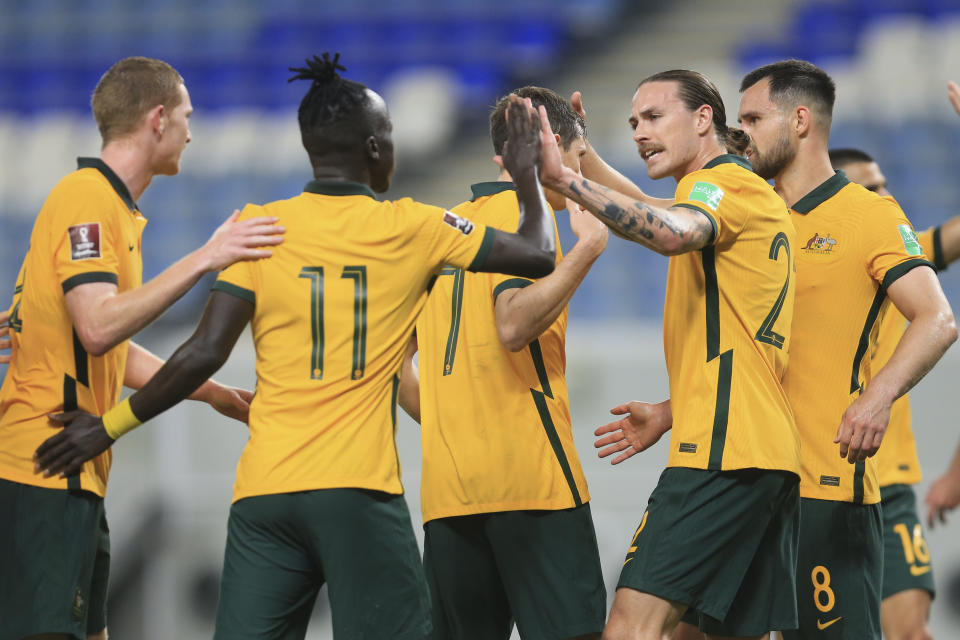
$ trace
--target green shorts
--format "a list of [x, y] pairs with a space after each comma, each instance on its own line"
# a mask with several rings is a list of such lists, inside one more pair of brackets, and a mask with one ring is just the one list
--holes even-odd
[[935, 593], [930, 554], [923, 533], [922, 525], [917, 512], [915, 495], [911, 486], [903, 484], [896, 484], [881, 488], [881, 501], [883, 521], [884, 563], [881, 595], [883, 599], [905, 590], [916, 589], [927, 591], [933, 597]]
[[825, 640], [880, 640], [880, 590], [883, 571], [883, 548], [881, 508], [879, 504], [868, 505], [804, 498], [801, 502], [801, 525], [799, 559], [797, 565], [797, 581], [799, 629], [784, 632], [784, 640], [796, 640], [814, 637]]
[[606, 618], [606, 595], [595, 532], [588, 503], [571, 509], [510, 511], [435, 519], [425, 524], [424, 562], [434, 607], [434, 639], [492, 640], [509, 638], [515, 620], [520, 637], [560, 639], [601, 632]]
[[19, 640], [23, 637], [44, 634], [64, 634], [84, 640], [88, 634], [99, 633], [107, 626], [106, 603], [110, 558], [109, 535], [102, 498], [90, 492], [43, 488], [0, 479], [0, 551], [0, 632], [0, 640]]
[[430, 631], [429, 595], [405, 497], [367, 490], [337, 488], [251, 497], [239, 500], [231, 506], [216, 625], [215, 640], [303, 639], [319, 588], [327, 582], [335, 638], [388, 639], [424, 638]]
[[651, 496], [621, 570], [618, 588], [627, 587], [686, 605], [696, 611], [698, 627], [712, 635], [751, 636], [797, 626], [795, 570], [799, 521], [799, 477], [789, 472], [752, 469], [733, 471], [714, 471], [677, 467], [665, 469]]

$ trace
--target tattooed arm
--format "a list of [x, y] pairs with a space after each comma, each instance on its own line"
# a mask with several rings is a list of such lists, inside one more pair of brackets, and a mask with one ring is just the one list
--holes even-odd
[[666, 208], [639, 201], [635, 198], [585, 178], [562, 164], [558, 148], [544, 109], [540, 110], [543, 129], [541, 179], [545, 186], [563, 194], [591, 212], [617, 234], [629, 240], [639, 243], [665, 255], [674, 255], [696, 250], [708, 245], [713, 239], [714, 232], [713, 225], [707, 216], [695, 210], [683, 207]]

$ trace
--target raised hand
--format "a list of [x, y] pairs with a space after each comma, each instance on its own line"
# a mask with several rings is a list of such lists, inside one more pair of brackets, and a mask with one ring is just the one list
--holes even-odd
[[536, 113], [532, 108], [530, 100], [520, 98], [512, 93], [509, 98], [510, 102], [505, 115], [508, 129], [508, 137], [504, 145], [502, 159], [502, 166], [514, 177], [524, 170], [534, 169], [539, 165], [541, 158], [541, 146], [540, 123]]
[[42, 443], [35, 452], [35, 473], [43, 473], [45, 478], [58, 474], [62, 477], [74, 475], [81, 470], [83, 463], [95, 457], [107, 449], [114, 443], [114, 439], [107, 435], [100, 418], [82, 411], [72, 411], [59, 414], [52, 414], [47, 417], [50, 421], [63, 426], [62, 430]]
[[594, 435], [598, 437], [594, 445], [598, 450], [598, 457], [603, 458], [618, 453], [616, 457], [611, 460], [611, 464], [618, 464], [655, 444], [672, 427], [672, 412], [669, 400], [657, 404], [635, 401], [625, 403], [611, 409], [611, 414], [625, 416], [625, 417], [597, 428]]
[[566, 203], [569, 216], [571, 229], [575, 235], [579, 240], [588, 240], [597, 242], [601, 251], [606, 245], [609, 235], [608, 228], [604, 222], [587, 211], [583, 210], [579, 204], [567, 198]]
[[586, 121], [586, 114], [585, 109], [583, 105], [582, 99], [582, 95], [580, 91], [574, 91], [571, 95], [570, 102], [572, 109], [582, 118]]
[[265, 216], [251, 218], [237, 222], [241, 212], [235, 209], [225, 222], [216, 229], [208, 241], [201, 249], [206, 259], [206, 271], [216, 271], [241, 260], [251, 260], [270, 257], [273, 251], [263, 247], [282, 244], [284, 228], [275, 224], [279, 218]]

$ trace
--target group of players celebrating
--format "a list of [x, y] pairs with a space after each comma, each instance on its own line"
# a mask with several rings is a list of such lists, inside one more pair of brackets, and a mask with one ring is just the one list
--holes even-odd
[[[810, 62], [787, 60], [756, 69], [743, 78], [737, 128], [731, 128], [717, 88], [700, 72], [673, 69], [641, 81], [629, 109], [632, 134], [650, 177], [676, 179], [674, 198], [652, 198], [601, 158], [587, 139], [580, 93], [567, 100], [546, 88], [524, 87], [496, 103], [490, 130], [501, 171], [496, 181], [473, 184], [471, 199], [449, 210], [405, 199], [379, 202], [394, 169], [390, 116], [379, 94], [342, 76], [338, 58], [324, 54], [291, 71], [311, 84], [297, 115], [314, 176], [299, 196], [234, 212], [205, 245], [142, 285], [141, 236], [145, 221], [136, 203], [154, 175], [175, 175], [189, 137], [190, 98], [180, 75], [163, 61], [128, 57], [102, 77], [91, 99], [104, 147], [56, 185], [38, 215], [5, 324], [10, 365], [0, 395], [0, 638], [105, 638], [109, 539], [103, 505], [114, 440], [189, 396], [249, 424], [250, 437], [237, 466], [214, 638], [303, 638], [319, 587], [328, 583], [335, 637], [507, 639], [515, 623], [523, 638], [761, 638], [776, 630], [786, 638], [881, 638], [924, 638], [934, 584], [912, 490], [920, 475], [905, 394], [931, 369], [958, 334], [935, 272], [960, 255], [960, 227], [954, 220], [918, 236], [886, 188], [878, 167], [861, 151], [828, 152], [835, 84]], [[671, 432], [668, 463], [630, 541], [609, 615], [586, 480], [574, 446], [564, 369], [567, 303], [607, 244], [608, 230], [670, 258], [663, 325], [670, 398], [659, 403], [627, 402], [611, 410], [621, 418], [596, 430], [599, 453], [620, 463]], [[196, 331], [165, 363], [129, 340], [210, 271], [220, 271]], [[424, 554], [420, 557], [403, 493], [395, 440], [397, 404], [422, 425]], [[256, 350], [256, 393], [220, 385], [212, 379], [249, 323]], [[939, 516], [960, 501], [960, 461], [937, 487], [934, 509]], [[554, 210], [567, 208], [577, 242], [561, 255]], [[120, 402], [122, 385], [138, 390]]]

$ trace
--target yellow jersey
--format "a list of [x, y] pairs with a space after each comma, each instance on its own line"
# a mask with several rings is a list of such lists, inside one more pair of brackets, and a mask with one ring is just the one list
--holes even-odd
[[129, 343], [125, 340], [100, 357], [88, 354], [77, 336], [63, 296], [77, 285], [96, 282], [115, 283], [120, 293], [139, 287], [142, 282], [141, 236], [146, 222], [122, 180], [99, 158], [79, 158], [77, 171], [63, 177], [50, 193], [38, 215], [30, 237], [30, 245], [18, 277], [11, 309], [12, 360], [0, 391], [0, 478], [20, 483], [55, 489], [83, 489], [104, 497], [111, 463], [111, 449], [84, 464], [79, 475], [64, 479], [35, 475], [33, 457], [36, 448], [56, 432], [46, 415], [78, 409], [100, 416], [120, 400]]
[[[917, 484], [923, 479], [913, 432], [909, 395], [905, 394], [893, 403], [887, 429], [881, 446], [875, 457], [877, 463], [879, 484], [881, 488], [895, 484]], [[871, 371], [877, 372], [889, 361], [907, 326], [907, 319], [891, 304], [883, 307], [878, 318], [879, 327], [871, 354]], [[946, 266], [940, 242], [940, 228], [936, 227], [916, 234], [925, 255], [930, 257], [938, 270], [944, 270]]]
[[727, 471], [746, 468], [784, 470], [800, 474], [799, 438], [787, 397], [781, 383], [790, 350], [795, 280], [793, 270], [794, 230], [783, 202], [766, 182], [757, 176], [743, 157], [724, 154], [681, 179], [677, 185], [675, 205], [701, 211], [714, 224], [714, 240], [704, 249], [670, 257], [664, 315], [664, 347], [669, 380], [673, 418], [668, 466]]
[[253, 303], [252, 333], [256, 352], [256, 393], [248, 414], [250, 436], [238, 464], [233, 498], [328, 488], [362, 488], [397, 494], [403, 493], [395, 441], [397, 392], [403, 356], [426, 298], [429, 282], [445, 263], [467, 269], [483, 263], [492, 241], [492, 230], [441, 209], [405, 199], [379, 202], [367, 186], [350, 182], [313, 181], [296, 197], [259, 206], [247, 205], [240, 218], [275, 215], [286, 229], [285, 240], [268, 259], [236, 263], [222, 271], [213, 287]]
[[798, 283], [791, 360], [784, 382], [794, 410], [803, 445], [802, 454], [801, 497], [872, 505], [880, 500], [876, 459], [851, 464], [839, 456], [839, 445], [833, 443], [844, 412], [871, 380], [873, 367], [868, 351], [878, 317], [890, 303], [884, 294], [891, 283], [915, 267], [930, 266], [907, 218], [893, 200], [883, 198], [848, 180], [840, 170], [792, 206], [792, 218], [797, 229], [799, 248], [796, 254]]
[[[569, 311], [566, 307], [545, 332], [516, 354], [503, 346], [498, 336], [495, 312], [496, 297], [508, 289], [527, 287], [533, 281], [499, 274], [469, 273], [450, 267], [441, 270], [417, 324], [421, 407], [422, 469], [421, 500], [424, 523], [437, 518], [514, 510], [557, 510], [578, 506], [589, 500], [586, 481], [574, 446], [565, 371], [565, 335]], [[472, 185], [473, 199], [453, 209], [455, 213], [475, 222], [515, 232], [520, 218], [513, 182], [490, 182]], [[557, 259], [561, 259], [559, 237]]]

